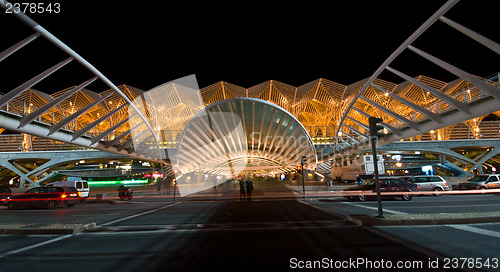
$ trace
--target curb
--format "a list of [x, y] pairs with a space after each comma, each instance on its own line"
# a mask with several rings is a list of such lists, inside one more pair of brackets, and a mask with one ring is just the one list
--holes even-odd
[[0, 234], [75, 234], [95, 227], [98, 225], [95, 223], [84, 223], [86, 224], [78, 223], [66, 223], [62, 224], [51, 224], [47, 225], [37, 224], [20, 224], [0, 225]]
[[500, 222], [500, 212], [481, 212], [479, 213], [459, 213], [437, 214], [405, 214], [387, 215], [383, 218], [378, 218], [374, 215], [356, 214], [348, 215], [346, 219], [360, 226], [382, 226], [415, 225], [436, 225], [459, 224], [487, 223], [496, 222]]
[[140, 204], [144, 202], [130, 201], [119, 200], [107, 199], [88, 199], [84, 202], [91, 204], [96, 203], [101, 203], [118, 204]]

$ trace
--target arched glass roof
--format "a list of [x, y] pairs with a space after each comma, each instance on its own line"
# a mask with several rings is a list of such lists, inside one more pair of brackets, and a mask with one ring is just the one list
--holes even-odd
[[212, 104], [196, 114], [187, 124], [179, 140], [178, 151], [176, 165], [181, 173], [196, 172], [205, 172], [230, 176], [236, 176], [245, 171], [254, 171], [263, 170], [281, 172], [287, 172], [293, 170], [299, 164], [302, 156], [306, 157], [307, 167], [313, 169], [317, 164], [316, 152], [312, 140], [303, 125], [290, 113], [276, 104], [255, 98], [240, 97], [223, 100]]

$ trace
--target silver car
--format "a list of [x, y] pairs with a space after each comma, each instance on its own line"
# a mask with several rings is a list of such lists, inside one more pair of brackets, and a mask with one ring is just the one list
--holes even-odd
[[489, 175], [478, 175], [471, 178], [468, 181], [460, 183], [458, 186], [459, 191], [460, 190], [471, 190], [478, 189], [482, 190], [491, 189], [496, 189], [500, 188], [500, 175], [498, 174], [491, 174]]
[[418, 185], [420, 191], [434, 191], [434, 195], [437, 196], [441, 196], [442, 192], [451, 190], [446, 180], [440, 176], [436, 175], [429, 176], [421, 175], [417, 175], [409, 178], [408, 181]]

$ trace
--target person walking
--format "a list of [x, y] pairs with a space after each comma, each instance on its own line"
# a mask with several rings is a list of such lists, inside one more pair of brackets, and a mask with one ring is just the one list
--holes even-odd
[[247, 181], [245, 179], [241, 178], [239, 182], [240, 188], [240, 201], [245, 201], [247, 189], [246, 190], [247, 185]]
[[248, 179], [247, 182], [246, 187], [247, 201], [251, 201], [251, 195], [253, 188], [253, 183], [251, 179]]
[[358, 186], [364, 183], [364, 180], [358, 175], [357, 174], [356, 181]]
[[163, 185], [164, 179], [162, 179], [158, 181], [157, 184], [157, 192], [158, 190], [160, 197], [163, 193]]

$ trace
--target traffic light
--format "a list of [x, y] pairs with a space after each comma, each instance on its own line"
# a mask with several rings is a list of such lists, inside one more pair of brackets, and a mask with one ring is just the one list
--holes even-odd
[[306, 156], [302, 156], [301, 159], [301, 165], [302, 167], [307, 164], [306, 161]]
[[369, 117], [369, 127], [370, 137], [377, 137], [377, 139], [379, 139], [385, 135], [383, 132], [379, 132], [379, 131], [384, 129], [385, 128], [377, 123], [379, 123], [383, 121], [383, 119], [374, 117]]
[[302, 173], [302, 165], [301, 167], [300, 165], [296, 167], [297, 173], [300, 174]]

